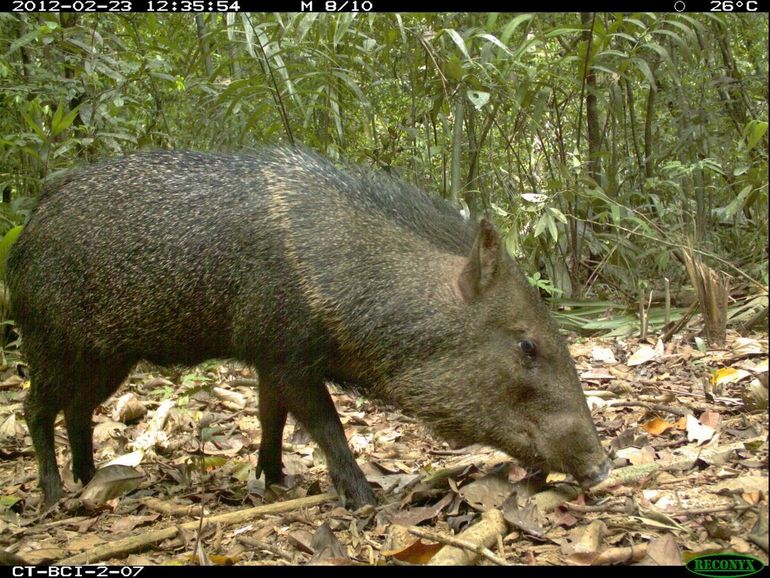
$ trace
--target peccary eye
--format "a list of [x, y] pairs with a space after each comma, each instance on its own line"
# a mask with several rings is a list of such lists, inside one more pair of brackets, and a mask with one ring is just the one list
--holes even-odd
[[530, 340], [522, 340], [518, 342], [521, 349], [524, 354], [530, 357], [534, 356], [536, 352], [536, 345], [534, 341]]

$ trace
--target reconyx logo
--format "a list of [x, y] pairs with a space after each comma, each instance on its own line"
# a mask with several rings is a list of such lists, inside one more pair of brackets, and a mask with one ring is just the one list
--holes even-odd
[[686, 568], [693, 573], [705, 577], [720, 578], [749, 576], [758, 572], [764, 567], [763, 563], [759, 560], [751, 556], [732, 553], [722, 553], [705, 555], [693, 558], [686, 563]]

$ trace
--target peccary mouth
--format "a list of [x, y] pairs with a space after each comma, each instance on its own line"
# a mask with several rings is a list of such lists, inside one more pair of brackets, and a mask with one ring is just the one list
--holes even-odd
[[604, 462], [587, 470], [578, 480], [582, 487], [589, 488], [596, 485], [608, 477], [611, 467], [611, 463], [609, 460], [605, 460]]
[[597, 460], [597, 456], [590, 454], [581, 460], [579, 456], [572, 455], [565, 457], [542, 451], [537, 437], [530, 432], [522, 432], [516, 435], [511, 436], [502, 445], [498, 439], [494, 445], [509, 454], [527, 468], [544, 472], [557, 471], [570, 474], [583, 488], [589, 488], [606, 479], [611, 469], [611, 461], [605, 456]]

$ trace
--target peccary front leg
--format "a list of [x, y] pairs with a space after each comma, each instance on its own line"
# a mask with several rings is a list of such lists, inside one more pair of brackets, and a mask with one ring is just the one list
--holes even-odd
[[260, 449], [259, 467], [263, 469], [268, 480], [280, 470], [281, 434], [285, 420], [285, 411], [289, 411], [308, 432], [325, 454], [329, 472], [335, 487], [343, 502], [355, 508], [367, 504], [375, 504], [376, 500], [372, 490], [350, 451], [343, 428], [330, 395], [321, 379], [291, 378], [282, 375], [279, 379], [273, 379], [261, 370], [260, 378], [260, 407], [263, 432], [263, 444]]
[[319, 445], [326, 456], [329, 472], [335, 487], [343, 502], [356, 508], [366, 504], [376, 504], [375, 496], [364, 475], [354, 459], [347, 442], [342, 425], [330, 395], [322, 380], [299, 388], [294, 388], [285, 394], [289, 411], [307, 429], [311, 436]]
[[256, 474], [258, 478], [264, 471], [266, 485], [279, 484], [283, 481], [282, 462], [282, 446], [283, 430], [286, 422], [288, 411], [281, 399], [279, 386], [267, 372], [259, 372], [259, 416], [262, 433]]

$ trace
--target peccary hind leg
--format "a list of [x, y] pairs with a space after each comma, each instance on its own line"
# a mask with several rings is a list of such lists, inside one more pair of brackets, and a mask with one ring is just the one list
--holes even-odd
[[75, 481], [79, 481], [84, 485], [90, 481], [95, 472], [95, 466], [93, 458], [93, 440], [92, 417], [95, 406], [73, 403], [64, 408], [66, 427], [72, 455], [72, 470]]
[[62, 484], [56, 460], [54, 440], [54, 424], [56, 416], [61, 407], [56, 396], [47, 397], [45, 391], [56, 391], [51, 383], [46, 383], [38, 371], [32, 367], [32, 385], [24, 401], [25, 419], [31, 435], [37, 459], [39, 482], [43, 492], [45, 505], [51, 505], [63, 495]]
[[63, 490], [55, 454], [54, 433], [55, 418], [60, 410], [64, 412], [71, 453], [74, 478], [84, 484], [93, 477], [95, 470], [93, 455], [92, 414], [94, 409], [116, 391], [129, 372], [131, 364], [121, 361], [106, 361], [92, 358], [82, 363], [72, 363], [69, 358], [53, 362], [40, 358], [31, 363], [31, 387], [24, 402], [25, 417], [34, 445], [38, 464], [40, 485], [43, 491], [45, 505], [50, 506], [62, 496]]
[[278, 384], [270, 376], [267, 372], [261, 371], [259, 375], [259, 416], [262, 433], [256, 475], [260, 476], [264, 471], [266, 484], [279, 484], [283, 481], [282, 462], [282, 436], [287, 417], [288, 411], [282, 401]]
[[263, 433], [260, 451], [259, 466], [265, 473], [268, 481], [274, 476], [280, 477], [281, 461], [281, 435], [287, 409], [305, 427], [326, 456], [329, 472], [336, 489], [345, 503], [357, 507], [366, 504], [376, 504], [376, 499], [363, 473], [358, 466], [349, 448], [342, 425], [332, 400], [322, 380], [305, 381], [297, 383], [290, 379], [266, 380], [261, 372], [260, 378], [260, 411]]
[[93, 411], [116, 391], [127, 376], [133, 364], [115, 359], [102, 359], [90, 358], [87, 364], [87, 368], [77, 365], [68, 377], [77, 393], [70, 398], [64, 409], [65, 420], [72, 457], [73, 478], [85, 485], [90, 481], [95, 472], [93, 453], [93, 425], [92, 421]]

